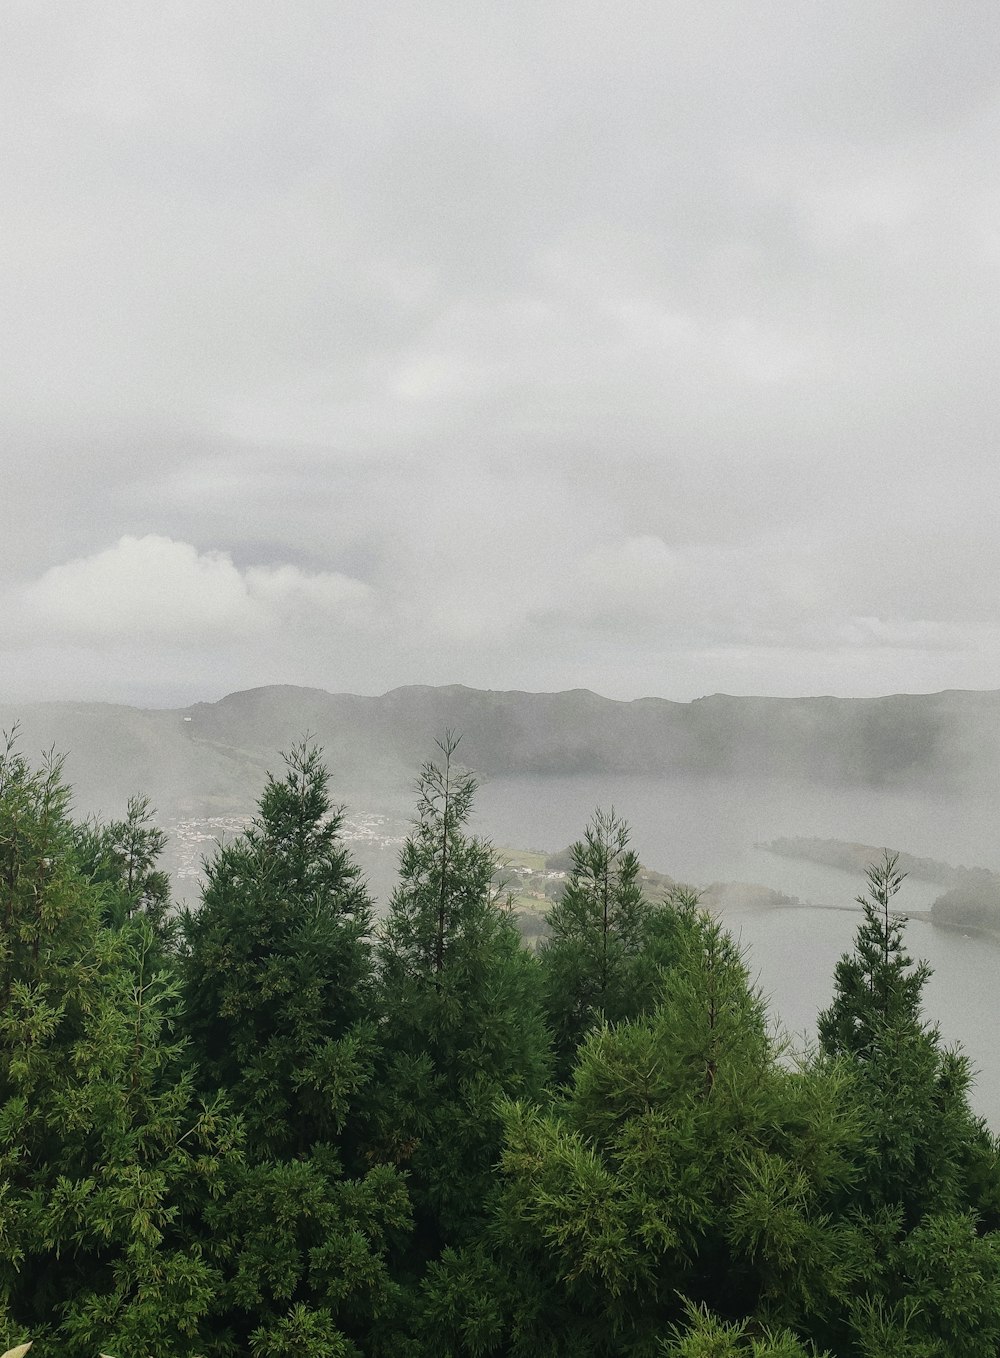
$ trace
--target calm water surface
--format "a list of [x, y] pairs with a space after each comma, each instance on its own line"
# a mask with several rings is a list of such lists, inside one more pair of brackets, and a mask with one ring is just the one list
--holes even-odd
[[[773, 781], [737, 783], [716, 779], [585, 778], [499, 779], [485, 785], [479, 793], [476, 831], [489, 834], [497, 844], [554, 851], [579, 838], [596, 805], [613, 806], [633, 827], [633, 845], [646, 865], [698, 886], [715, 881], [755, 881], [795, 896], [813, 908], [770, 910], [731, 909], [725, 921], [744, 946], [752, 973], [772, 1002], [772, 1012], [792, 1034], [814, 1036], [816, 1013], [830, 1002], [834, 963], [851, 946], [859, 915], [848, 910], [820, 907], [850, 905], [865, 883], [856, 875], [774, 855], [754, 846], [780, 836], [817, 836], [891, 847], [956, 864], [1000, 869], [1000, 819], [993, 799], [942, 800], [930, 794], [906, 796], [869, 789], [823, 788]], [[1000, 1130], [1000, 1054], [994, 1034], [997, 981], [1000, 976], [1000, 945], [912, 919], [905, 934], [911, 956], [927, 959], [935, 970], [926, 992], [926, 1015], [939, 1023], [947, 1043], [960, 1043], [979, 1073], [973, 1096], [974, 1107]], [[897, 900], [902, 911], [927, 909], [942, 887], [908, 878]]]

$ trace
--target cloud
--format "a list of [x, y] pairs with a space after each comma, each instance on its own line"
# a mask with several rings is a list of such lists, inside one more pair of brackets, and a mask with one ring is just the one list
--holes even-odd
[[0, 305], [15, 343], [5, 357], [0, 591], [8, 623], [0, 691], [146, 695], [161, 681], [186, 700], [265, 680], [373, 690], [396, 683], [459, 681], [493, 687], [587, 686], [618, 695], [996, 684], [1000, 553], [996, 533], [1000, 234], [994, 154], [1000, 130], [997, 5], [969, 0], [959, 21], [935, 0], [790, 8], [784, 4], [510, 3], [464, 12], [448, 0], [384, 8], [319, 0], [139, 6], [108, 0], [72, 9], [22, 1], [0, 55], [0, 147], [8, 190]]
[[113, 547], [51, 568], [15, 593], [12, 610], [25, 632], [72, 642], [167, 641], [182, 645], [214, 638], [221, 641], [258, 634], [306, 614], [318, 620], [351, 612], [368, 599], [370, 590], [360, 581], [332, 572], [308, 573], [292, 565], [254, 566], [240, 571], [226, 552], [200, 552], [190, 544], [151, 534], [140, 537], [124, 535]]

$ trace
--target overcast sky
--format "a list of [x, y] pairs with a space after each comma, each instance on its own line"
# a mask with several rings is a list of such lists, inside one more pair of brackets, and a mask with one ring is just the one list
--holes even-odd
[[505, 0], [501, 3], [313, 0], [6, 2], [0, 22], [0, 320], [3, 336], [0, 698], [77, 697], [176, 705], [274, 681], [374, 693], [408, 682], [536, 689], [588, 687], [613, 697], [881, 692], [1000, 687], [1000, 173], [1000, 9], [994, 0], [848, 2]]

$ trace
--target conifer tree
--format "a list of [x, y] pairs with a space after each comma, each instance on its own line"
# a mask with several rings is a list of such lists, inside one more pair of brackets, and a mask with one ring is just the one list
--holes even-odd
[[[891, 913], [890, 904], [903, 882], [893, 854], [868, 869], [869, 893], [858, 898], [865, 912], [853, 951], [836, 965], [834, 1002], [819, 1018], [820, 1040], [827, 1053], [842, 1058], [854, 1071], [850, 1099], [865, 1128], [850, 1203], [865, 1236], [857, 1253], [863, 1267], [845, 1332], [858, 1351], [873, 1358], [888, 1352], [991, 1353], [997, 1337], [993, 1311], [978, 1298], [999, 1296], [1000, 1260], [995, 1237], [980, 1238], [1000, 1222], [1000, 1165], [996, 1140], [969, 1107], [970, 1068], [963, 1054], [943, 1048], [937, 1026], [925, 1022], [922, 1012], [923, 989], [931, 973], [926, 963], [913, 964], [902, 941], [905, 918]], [[965, 1285], [969, 1273], [978, 1279], [974, 1289]]]
[[904, 1226], [912, 1229], [928, 1211], [976, 1210], [995, 1217], [997, 1205], [996, 1148], [981, 1122], [973, 1116], [967, 1100], [972, 1076], [966, 1057], [943, 1048], [937, 1026], [926, 1023], [922, 1013], [923, 990], [932, 971], [925, 961], [914, 965], [904, 946], [905, 917], [891, 912], [890, 903], [903, 884], [895, 855], [886, 852], [881, 862], [868, 868], [869, 894], [857, 897], [865, 912], [852, 953], [841, 958], [836, 967], [834, 1001], [818, 1020], [821, 1047], [829, 1054], [849, 1058], [858, 1072], [857, 1089], [870, 1121], [870, 1153], [859, 1187], [868, 1208], [901, 1212]]
[[371, 955], [367, 937], [372, 912], [364, 883], [340, 838], [343, 810], [332, 805], [320, 750], [302, 743], [285, 756], [286, 772], [281, 780], [269, 775], [256, 819], [236, 841], [221, 847], [206, 865], [206, 883], [200, 908], [185, 915], [186, 956], [184, 965], [187, 1024], [206, 1084], [223, 1088], [247, 1124], [250, 1154], [281, 1155], [300, 1153], [340, 1132], [350, 1098], [368, 1077], [373, 1040]]
[[822, 1358], [814, 1349], [805, 1347], [795, 1335], [786, 1330], [778, 1332], [770, 1330], [762, 1334], [754, 1333], [746, 1323], [722, 1321], [703, 1307], [689, 1306], [685, 1324], [675, 1326], [670, 1339], [662, 1341], [659, 1350], [663, 1358]]
[[428, 1276], [426, 1304], [438, 1327], [435, 1355], [483, 1353], [609, 1358], [655, 1354], [805, 1353], [812, 1333], [820, 1334], [853, 1285], [858, 1231], [830, 1217], [850, 1187], [860, 1135], [858, 1119], [842, 1110], [849, 1074], [830, 1063], [803, 1072], [782, 1065], [768, 1032], [766, 1010], [731, 939], [707, 916], [686, 919], [676, 963], [663, 978], [659, 1004], [647, 1016], [594, 1030], [584, 1039], [565, 1099], [550, 1111], [521, 1102], [506, 1106], [502, 1193], [497, 1200], [490, 1269], [481, 1260], [446, 1259]]
[[565, 1072], [580, 1041], [587, 1029], [605, 1019], [612, 1022], [629, 1015], [634, 998], [628, 985], [629, 965], [640, 950], [645, 903], [638, 881], [639, 861], [629, 846], [630, 830], [613, 810], [607, 813], [597, 809], [581, 840], [571, 846], [572, 871], [560, 899], [547, 915], [548, 937], [541, 951], [547, 1006], [561, 1068]]
[[176, 1029], [178, 1001], [175, 981], [157, 968], [155, 940], [144, 921], [126, 932], [104, 925], [104, 896], [79, 869], [59, 762], [51, 759], [38, 771], [31, 768], [10, 741], [0, 755], [0, 1190], [0, 1306], [12, 1328], [71, 1358], [90, 1358], [98, 1350], [179, 1357], [201, 1347], [220, 1278], [197, 1243], [200, 1214], [225, 1164], [235, 1154], [236, 1134], [217, 1102], [199, 1102]]
[[903, 944], [905, 917], [892, 913], [891, 902], [900, 889], [905, 875], [897, 871], [898, 855], [885, 851], [881, 863], [870, 865], [867, 871], [869, 894], [856, 897], [864, 912], [864, 920], [858, 929], [853, 952], [840, 958], [834, 976], [835, 994], [833, 1004], [819, 1016], [817, 1024], [821, 1045], [828, 1054], [847, 1054], [862, 1060], [870, 1059], [885, 1031], [898, 1026], [922, 1032], [921, 1008], [923, 989], [932, 972], [926, 961], [914, 965]]
[[523, 948], [509, 917], [506, 897], [497, 883], [498, 861], [491, 844], [466, 832], [476, 788], [474, 775], [455, 766], [458, 738], [449, 734], [439, 744], [443, 762], [424, 764], [418, 782], [417, 822], [401, 853], [399, 885], [393, 894], [379, 949], [382, 1021], [386, 1058], [381, 1099], [372, 1113], [376, 1154], [408, 1168], [418, 1223], [418, 1252], [431, 1256], [447, 1241], [464, 1240], [481, 1217], [499, 1147], [500, 1123], [496, 1106], [499, 1096], [540, 1096], [547, 1073], [548, 1045], [540, 1010], [537, 963]]
[[234, 843], [220, 848], [209, 865], [201, 908], [185, 916], [187, 1023], [206, 1087], [223, 1090], [247, 1126], [245, 1162], [228, 1172], [219, 1198], [206, 1213], [207, 1249], [223, 1278], [215, 1353], [230, 1355], [283, 1353], [290, 1343], [300, 1358], [373, 1352], [379, 1326], [391, 1326], [397, 1291], [385, 1263], [391, 1248], [410, 1228], [410, 1205], [403, 1180], [391, 1166], [360, 1167], [354, 1153], [357, 1113], [373, 1070], [376, 1048], [369, 928], [370, 902], [359, 872], [340, 839], [343, 812], [331, 804], [321, 751], [302, 742], [285, 756], [285, 777], [268, 777], [256, 820]]
[[540, 951], [548, 1019], [553, 1030], [558, 1074], [567, 1076], [578, 1045], [588, 1030], [604, 1021], [612, 1023], [640, 1015], [659, 993], [659, 969], [672, 963], [678, 942], [680, 925], [677, 913], [693, 910], [696, 898], [679, 891], [670, 903], [653, 909], [644, 897], [639, 880], [640, 864], [630, 845], [630, 827], [612, 810], [608, 812], [597, 810], [581, 841], [571, 846], [572, 869], [562, 895], [547, 916], [548, 936]]
[[129, 798], [124, 819], [103, 824], [94, 820], [74, 828], [74, 839], [77, 857], [82, 871], [94, 884], [104, 888], [106, 922], [116, 927], [124, 927], [133, 919], [141, 917], [148, 923], [154, 935], [166, 949], [173, 940], [175, 919], [171, 912], [169, 876], [158, 865], [166, 843], [166, 834], [153, 823], [154, 812], [148, 798], [139, 795]]

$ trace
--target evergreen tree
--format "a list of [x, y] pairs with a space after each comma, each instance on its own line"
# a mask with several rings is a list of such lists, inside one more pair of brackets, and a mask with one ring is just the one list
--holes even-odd
[[812, 1348], [807, 1349], [790, 1331], [753, 1333], [747, 1323], [725, 1322], [702, 1307], [689, 1306], [685, 1324], [676, 1326], [670, 1339], [661, 1341], [658, 1352], [665, 1358], [820, 1358]]
[[841, 958], [836, 967], [834, 1001], [818, 1020], [821, 1047], [829, 1054], [848, 1058], [858, 1070], [857, 1090], [870, 1122], [869, 1153], [858, 1188], [859, 1202], [872, 1210], [899, 1211], [905, 1229], [913, 1228], [927, 1212], [975, 1210], [995, 1220], [997, 1205], [996, 1149], [992, 1138], [968, 1106], [971, 1071], [964, 1055], [943, 1048], [937, 1026], [925, 1023], [922, 1012], [923, 989], [932, 971], [924, 961], [914, 965], [904, 946], [905, 917], [891, 913], [890, 904], [904, 880], [896, 868], [896, 856], [886, 852], [881, 862], [868, 868], [869, 894], [857, 897], [865, 912], [852, 953]]
[[835, 968], [835, 997], [832, 1006], [819, 1015], [817, 1027], [822, 1048], [830, 1054], [848, 1054], [861, 1060], [870, 1059], [887, 1029], [901, 1027], [922, 1032], [921, 1008], [923, 989], [932, 972], [926, 961], [914, 966], [903, 944], [904, 917], [891, 912], [891, 902], [900, 889], [905, 875], [897, 871], [898, 855], [885, 851], [881, 863], [870, 865], [867, 872], [869, 894], [856, 897], [864, 912], [864, 920], [858, 929], [853, 953], [842, 956]]
[[[984, 1235], [1000, 1222], [1000, 1170], [997, 1143], [967, 1101], [972, 1076], [965, 1056], [943, 1048], [937, 1027], [926, 1023], [921, 1012], [923, 989], [931, 973], [926, 963], [914, 965], [902, 941], [905, 918], [891, 914], [890, 903], [903, 882], [893, 854], [868, 869], [869, 894], [858, 898], [865, 912], [853, 953], [842, 958], [836, 968], [834, 1001], [818, 1020], [822, 1047], [854, 1068], [851, 1101], [864, 1126], [851, 1203], [865, 1238], [857, 1254], [863, 1267], [842, 1339], [870, 1358], [899, 1351], [935, 1355], [995, 1352], [996, 1327], [986, 1318], [1000, 1283], [1000, 1237]], [[977, 1277], [974, 1289], [967, 1286], [968, 1275]]]
[[99, 1351], [183, 1356], [200, 1347], [220, 1279], [198, 1244], [198, 1220], [227, 1160], [233, 1156], [237, 1136], [217, 1102], [200, 1103], [176, 1031], [178, 996], [173, 978], [157, 969], [154, 940], [144, 921], [126, 934], [103, 923], [104, 895], [80, 872], [58, 760], [34, 771], [10, 743], [0, 755], [0, 1125], [0, 1306], [10, 1330], [50, 1344], [50, 1351], [81, 1358]]
[[577, 1047], [588, 1030], [604, 1021], [613, 1023], [640, 1015], [658, 994], [658, 970], [672, 962], [678, 941], [677, 911], [694, 908], [694, 898], [679, 891], [673, 902], [653, 910], [645, 899], [639, 881], [640, 865], [636, 854], [629, 848], [630, 828], [612, 809], [609, 813], [597, 810], [581, 841], [571, 846], [571, 873], [560, 899], [547, 915], [548, 936], [540, 952], [548, 1017], [554, 1036], [559, 1075], [568, 1075]]
[[137, 917], [142, 917], [165, 948], [172, 942], [175, 930], [171, 906], [169, 876], [158, 865], [168, 837], [153, 822], [154, 813], [148, 797], [134, 796], [129, 799], [124, 819], [106, 824], [93, 821], [74, 827], [75, 851], [82, 871], [96, 885], [104, 888], [105, 918], [110, 925], [121, 928]]
[[372, 963], [367, 937], [371, 916], [370, 902], [358, 869], [340, 840], [343, 810], [332, 806], [321, 752], [302, 743], [285, 756], [286, 774], [280, 781], [269, 774], [255, 821], [236, 841], [220, 848], [208, 864], [201, 907], [184, 915], [186, 954], [184, 965], [187, 1024], [206, 1085], [223, 1088], [247, 1125], [250, 1153], [281, 1156], [300, 1153], [340, 1132], [349, 1100], [369, 1077], [374, 1036], [372, 1017]]
[[424, 764], [418, 783], [417, 822], [401, 853], [399, 884], [392, 898], [379, 949], [382, 1020], [386, 1065], [373, 1118], [374, 1154], [408, 1168], [418, 1223], [417, 1253], [433, 1256], [445, 1242], [465, 1239], [481, 1217], [500, 1143], [500, 1123], [496, 1106], [499, 1096], [539, 1097], [547, 1074], [548, 1046], [540, 1011], [537, 963], [522, 947], [497, 881], [498, 861], [492, 845], [465, 832], [477, 786], [473, 775], [455, 767], [456, 738], [449, 735], [439, 744], [444, 762]]
[[223, 1277], [214, 1353], [270, 1355], [295, 1344], [298, 1358], [376, 1352], [380, 1326], [391, 1331], [397, 1291], [385, 1264], [390, 1251], [410, 1227], [410, 1206], [404, 1183], [392, 1167], [376, 1166], [363, 1173], [355, 1155], [357, 1111], [373, 1071], [376, 1052], [372, 964], [369, 943], [370, 903], [359, 872], [340, 840], [342, 810], [332, 807], [321, 752], [302, 743], [285, 756], [285, 777], [268, 777], [256, 820], [236, 842], [220, 848], [209, 865], [201, 909], [186, 914], [184, 971], [188, 1024], [207, 1087], [223, 1089], [247, 1125], [246, 1162], [229, 1170], [220, 1197], [205, 1216], [210, 1255]]
[[[164, 841], [145, 799], [134, 798], [122, 822], [74, 826], [57, 759], [32, 769], [10, 740], [0, 754], [0, 1347], [33, 1338], [39, 1354], [236, 1358], [566, 1358], [992, 1358], [1000, 1346], [1000, 1152], [968, 1101], [970, 1070], [921, 1013], [928, 966], [911, 962], [893, 903], [903, 879], [891, 854], [870, 868], [855, 950], [840, 960], [817, 1054], [794, 1062], [772, 1036], [764, 1005], [731, 938], [688, 897], [660, 910], [643, 902], [625, 823], [599, 813], [583, 840], [541, 964], [518, 944], [491, 845], [467, 833], [477, 783], [455, 764], [455, 738], [420, 773], [417, 814], [373, 967], [368, 894], [344, 847], [320, 752], [302, 744], [288, 755], [282, 779], [269, 778], [253, 825], [209, 863], [203, 908], [186, 916], [183, 955], [168, 948], [168, 885], [156, 862]], [[549, 1088], [542, 977], [572, 1078], [556, 1094]]]
[[205, 1213], [205, 1253], [221, 1275], [211, 1344], [204, 1351], [219, 1358], [286, 1352], [281, 1346], [294, 1341], [297, 1358], [324, 1358], [328, 1355], [391, 1355], [397, 1351], [403, 1296], [390, 1272], [389, 1261], [411, 1230], [411, 1208], [404, 1180], [392, 1167], [377, 1166], [362, 1174], [349, 1174], [336, 1147], [315, 1145], [310, 1153], [284, 1159], [256, 1160], [229, 1168], [220, 1186], [220, 1194]]
[[[732, 940], [709, 917], [687, 917], [676, 964], [663, 978], [659, 1005], [647, 1016], [594, 1030], [584, 1039], [565, 1099], [550, 1111], [520, 1102], [506, 1107], [502, 1194], [497, 1201], [488, 1266], [482, 1257], [446, 1258], [428, 1275], [425, 1304], [438, 1329], [431, 1355], [490, 1353], [511, 1357], [638, 1358], [660, 1353], [803, 1353], [790, 1331], [805, 1338], [821, 1330], [854, 1281], [857, 1230], [829, 1218], [849, 1188], [860, 1134], [857, 1118], [841, 1115], [849, 1074], [829, 1063], [802, 1071], [783, 1066], [768, 1034], [766, 1012]], [[774, 1340], [759, 1339], [769, 1326]]]

